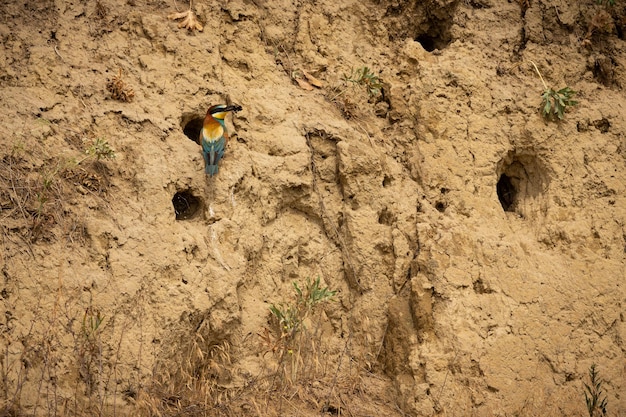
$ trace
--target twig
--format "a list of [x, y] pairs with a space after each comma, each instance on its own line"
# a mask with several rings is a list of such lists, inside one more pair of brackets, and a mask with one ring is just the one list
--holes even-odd
[[351, 417], [354, 417], [354, 415], [351, 410], [350, 408], [346, 402], [340, 394], [339, 398], [340, 402], [344, 405], [344, 408]]
[[554, 4], [555, 11], [557, 18], [561, 24], [562, 23], [563, 23], [560, 17], [557, 6], [555, 5]]
[[533, 61], [530, 61], [532, 65], [533, 65], [541, 80], [543, 84], [545, 89], [547, 90], [549, 89], [543, 78], [536, 65]]
[[[436, 399], [434, 399], [434, 402], [438, 404], [447, 380], [448, 375], [450, 371], [450, 367], [448, 365], [448, 368], [446, 372], [442, 386], [438, 394]], [[458, 355], [458, 350], [457, 350], [453, 359], [451, 363], [452, 364], [455, 362]]]
[[389, 324], [389, 321], [386, 322], [385, 328], [383, 332], [383, 336], [381, 340], [380, 345], [376, 354], [375, 359], [377, 361], [381, 354], [384, 344], [388, 328]]
[[[371, 146], [374, 147], [374, 144], [372, 139], [370, 135], [366, 129], [360, 124], [355, 125], [364, 133], [368, 138]], [[358, 120], [361, 118], [357, 118], [355, 119], [364, 124], [366, 124], [367, 123], [363, 120]], [[368, 126], [367, 126], [368, 128], [370, 127]]]
[[65, 62], [64, 58], [63, 57], [59, 52], [57, 48], [57, 45], [55, 45], [54, 48], [55, 53], [60, 57], [63, 62]]
[[[16, 179], [13, 174], [12, 164], [12, 158], [9, 158], [9, 173], [10, 177], [11, 189], [15, 197], [15, 201], [25, 221], [28, 217], [23, 204], [18, 193], [15, 181]], [[26, 244], [27, 248], [33, 259], [35, 258], [34, 252], [30, 243], [30, 241], [20, 234], [19, 235]]]
[[352, 332], [351, 332], [346, 340], [344, 348], [339, 358], [339, 359], [336, 371], [329, 389], [327, 397], [325, 403], [325, 407], [328, 407], [330, 403], [330, 399], [333, 391], [336, 386], [339, 373], [342, 365], [343, 357], [347, 354], [348, 348], [352, 338]]

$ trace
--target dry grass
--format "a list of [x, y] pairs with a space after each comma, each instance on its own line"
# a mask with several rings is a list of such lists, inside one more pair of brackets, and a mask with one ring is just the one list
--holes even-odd
[[[42, 415], [47, 416], [122, 416], [171, 417], [240, 416], [404, 415], [389, 402], [391, 385], [388, 380], [365, 370], [364, 362], [359, 362], [352, 337], [338, 338], [321, 308], [309, 317], [303, 330], [283, 348], [275, 349], [281, 338], [281, 331], [272, 327], [260, 337], [248, 337], [246, 341], [222, 338], [211, 330], [207, 315], [202, 314], [181, 323], [177, 329], [169, 333], [155, 362], [152, 374], [142, 385], [131, 384], [120, 370], [122, 345], [129, 338], [124, 330], [135, 318], [104, 315], [95, 294], [84, 294], [83, 288], [69, 288], [63, 281], [64, 271], [60, 269], [56, 283], [39, 282], [42, 293], [51, 294], [46, 303], [44, 296], [28, 309], [32, 312], [29, 321], [8, 320], [0, 329], [0, 416]], [[582, 415], [581, 391], [570, 391], [568, 398], [540, 393], [532, 394], [516, 416], [557, 415]], [[255, 355], [260, 365], [256, 374], [243, 373], [238, 359]], [[15, 311], [19, 293], [0, 300], [5, 311]]]
[[194, 320], [172, 334], [172, 343], [166, 343], [154, 369], [151, 384], [138, 395], [137, 405], [140, 415], [164, 417], [185, 416], [235, 416], [250, 415], [259, 416], [284, 415], [289, 412], [304, 415], [303, 410], [321, 410], [327, 403], [334, 402], [333, 388], [350, 378], [352, 390], [356, 374], [344, 371], [340, 375], [337, 360], [344, 352], [331, 353], [333, 347], [327, 342], [329, 334], [322, 324], [323, 311], [319, 310], [306, 318], [297, 332], [285, 334], [277, 322], [272, 326], [272, 330], [265, 328], [263, 332], [247, 344], [247, 349], [258, 354], [260, 372], [255, 375], [240, 371], [232, 356], [242, 357], [241, 342], [235, 352], [232, 342], [212, 333], [209, 324], [202, 318]]
[[230, 343], [226, 340], [221, 340], [211, 333], [209, 324], [203, 318], [199, 324], [191, 328], [182, 328], [175, 332], [155, 364], [151, 384], [139, 393], [137, 401], [137, 408], [140, 415], [149, 416], [195, 416], [214, 415], [214, 411], [222, 404], [229, 400], [234, 391], [230, 389], [232, 378], [230, 369], [232, 364]]
[[[105, 200], [109, 174], [106, 165], [98, 160], [98, 155], [84, 155], [85, 149], [78, 149], [74, 159], [51, 154], [43, 143], [47, 135], [37, 139], [37, 130], [31, 129], [14, 134], [12, 146], [0, 158], [0, 219], [6, 236], [19, 237], [21, 241], [29, 246], [36, 242], [49, 242], [65, 237], [71, 243], [84, 243], [86, 231], [80, 217], [74, 216], [67, 202], [75, 198], [85, 198], [96, 199], [100, 205], [106, 206]], [[89, 139], [78, 139], [80, 145], [89, 149]], [[67, 136], [76, 136], [74, 132], [66, 131]], [[38, 122], [45, 125], [46, 121], [39, 119]], [[69, 137], [65, 141], [77, 140]]]
[[[81, 217], [73, 212], [71, 201], [87, 200], [106, 206], [106, 166], [84, 150], [89, 145], [88, 133], [79, 134], [69, 129], [63, 129], [42, 119], [36, 119], [13, 133], [8, 146], [0, 153], [0, 227], [3, 282], [0, 303], [4, 313], [0, 322], [0, 416], [17, 416], [26, 414], [23, 404], [28, 404], [28, 415], [59, 415], [86, 416], [101, 415], [104, 409], [110, 409], [108, 397], [117, 391], [114, 375], [116, 371], [120, 345], [112, 341], [112, 320], [103, 320], [89, 290], [82, 288], [71, 288], [64, 282], [65, 272], [59, 266], [58, 279], [51, 282], [31, 273], [15, 276], [12, 265], [22, 259], [28, 272], [28, 262], [37, 261], [49, 244], [86, 244], [87, 231]], [[73, 157], [60, 156], [56, 149], [58, 140], [68, 145], [77, 144]]]
[[[120, 389], [115, 377], [120, 355], [121, 343], [124, 337], [123, 329], [116, 344], [114, 341], [114, 319], [103, 317], [90, 298], [86, 298], [82, 288], [72, 289], [66, 287], [63, 278], [64, 273], [60, 268], [57, 282], [49, 283], [42, 280], [36, 282], [42, 293], [52, 295], [36, 297], [33, 306], [23, 306], [29, 302], [19, 298], [20, 285], [10, 288], [11, 297], [2, 297], [2, 307], [12, 317], [0, 326], [0, 343], [3, 347], [0, 357], [0, 416], [15, 416], [28, 415], [41, 416], [102, 416], [107, 409], [116, 412], [120, 404], [110, 400]], [[20, 312], [29, 311], [28, 320], [22, 320], [16, 315]], [[21, 406], [28, 403], [28, 412]]]

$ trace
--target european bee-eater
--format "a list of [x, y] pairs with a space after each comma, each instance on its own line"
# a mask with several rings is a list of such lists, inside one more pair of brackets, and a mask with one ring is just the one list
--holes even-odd
[[202, 151], [205, 162], [205, 173], [212, 177], [218, 173], [218, 163], [224, 154], [226, 145], [229, 137], [224, 123], [224, 119], [229, 111], [237, 112], [243, 108], [238, 105], [228, 105], [220, 104], [209, 107], [198, 140], [199, 143], [202, 147]]

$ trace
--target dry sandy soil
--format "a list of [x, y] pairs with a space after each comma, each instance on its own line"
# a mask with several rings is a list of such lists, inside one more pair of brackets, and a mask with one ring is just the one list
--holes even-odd
[[[171, 0], [4, 0], [0, 2], [0, 219], [1, 231], [0, 416], [216, 416], [437, 416], [588, 416], [584, 393], [591, 364], [598, 366], [609, 417], [626, 415], [626, 97], [626, 4], [557, 0], [300, 1], [296, 0], [197, 0], [192, 7], [204, 30], [189, 30], [167, 16], [189, 9], [187, 3]], [[218, 175], [207, 179], [195, 137], [207, 107], [219, 103], [238, 103], [244, 110], [225, 119], [232, 135]], [[545, 121], [539, 111], [544, 87], [533, 62], [550, 88], [571, 87], [579, 104], [568, 108], [562, 121]], [[301, 288], [316, 278], [336, 295], [313, 306], [297, 302], [294, 281]], [[302, 327], [286, 334], [269, 308], [295, 311]], [[352, 73], [365, 67], [369, 78]]]

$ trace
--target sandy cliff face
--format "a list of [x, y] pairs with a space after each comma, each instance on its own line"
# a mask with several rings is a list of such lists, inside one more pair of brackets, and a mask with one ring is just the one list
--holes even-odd
[[[400, 2], [197, 1], [192, 7], [204, 27], [202, 32], [180, 29], [167, 15], [176, 11], [174, 2], [105, 0], [93, 2], [4, 3], [1, 7], [0, 112], [2, 134], [0, 199], [2, 230], [1, 406], [6, 415], [54, 414], [237, 415], [317, 415], [321, 411], [344, 415], [586, 415], [582, 385], [593, 362], [601, 372], [611, 415], [626, 414], [625, 383], [626, 172], [624, 3], [609, 7], [593, 3], [456, 1]], [[269, 306], [293, 302], [293, 281], [303, 284], [309, 276], [338, 293], [308, 317], [301, 348], [282, 357]], [[244, 110], [226, 119], [232, 136], [218, 176], [207, 179], [198, 145], [191, 140], [209, 104], [239, 103]], [[550, 88], [573, 87], [578, 102], [560, 122], [546, 122], [537, 111], [544, 88], [531, 62], [535, 63]], [[366, 66], [381, 81], [381, 91], [367, 92], [367, 85], [343, 80], [343, 75]], [[118, 76], [130, 101], [113, 100], [106, 85]], [[84, 152], [107, 140], [117, 158], [97, 158]]]

